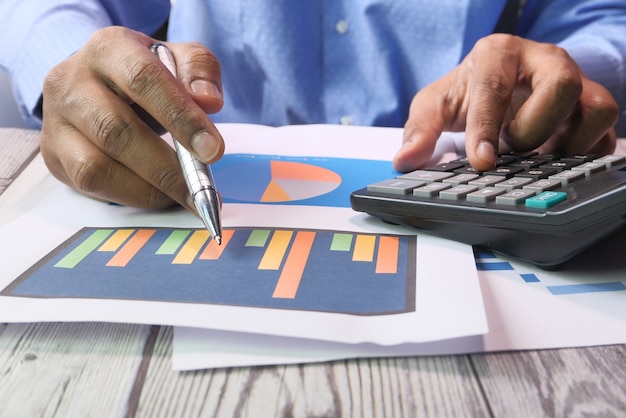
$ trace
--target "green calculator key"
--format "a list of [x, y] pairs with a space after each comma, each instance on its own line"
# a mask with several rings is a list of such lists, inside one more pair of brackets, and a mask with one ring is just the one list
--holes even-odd
[[543, 209], [547, 209], [560, 202], [564, 201], [567, 197], [567, 193], [563, 192], [547, 191], [535, 196], [530, 198], [526, 200], [526, 207], [533, 208]]

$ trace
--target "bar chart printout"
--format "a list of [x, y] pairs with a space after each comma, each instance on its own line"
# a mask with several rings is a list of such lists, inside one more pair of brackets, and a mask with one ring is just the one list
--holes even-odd
[[205, 229], [146, 228], [83, 228], [20, 276], [0, 293], [6, 296], [46, 298], [87, 298], [160, 301], [244, 306], [277, 309], [290, 309], [362, 315], [383, 315], [415, 311], [416, 236], [369, 234], [324, 230], [241, 228], [224, 230], [222, 245], [217, 245]]

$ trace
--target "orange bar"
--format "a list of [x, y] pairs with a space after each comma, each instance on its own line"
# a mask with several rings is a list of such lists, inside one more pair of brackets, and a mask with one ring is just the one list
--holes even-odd
[[126, 243], [109, 261], [105, 266], [116, 267], [125, 267], [140, 250], [156, 231], [152, 229], [140, 229]]
[[294, 299], [296, 295], [313, 243], [315, 236], [315, 232], [309, 231], [299, 231], [296, 235], [294, 242], [286, 260], [285, 265], [281, 273], [272, 296], [274, 298]]
[[274, 233], [266, 249], [258, 268], [260, 270], [278, 270], [281, 264], [289, 244], [293, 235], [293, 231], [277, 230]]
[[201, 260], [219, 260], [220, 256], [225, 250], [229, 242], [234, 234], [235, 230], [231, 229], [223, 229], [222, 232], [222, 241], [220, 246], [215, 240], [211, 240], [200, 255], [199, 258]]
[[397, 270], [399, 249], [399, 237], [387, 236], [380, 236], [379, 241], [379, 245], [376, 263], [375, 273], [380, 274], [396, 274]]
[[98, 251], [108, 252], [117, 251], [120, 247], [126, 240], [134, 231], [134, 229], [119, 229], [106, 241], [99, 247]]
[[354, 247], [352, 260], [357, 261], [372, 262], [374, 257], [374, 253], [376, 238], [376, 236], [372, 235], [357, 235]]
[[183, 246], [176, 256], [172, 262], [172, 264], [191, 264], [203, 246], [209, 238], [210, 234], [208, 230], [196, 230], [191, 236]]

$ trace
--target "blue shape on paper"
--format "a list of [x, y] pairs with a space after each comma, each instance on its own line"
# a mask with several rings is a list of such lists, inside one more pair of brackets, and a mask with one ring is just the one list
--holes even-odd
[[540, 282], [539, 278], [534, 274], [530, 273], [526, 274], [520, 274], [520, 276], [525, 282], [530, 283], [536, 282]]
[[[385, 179], [396, 177], [398, 173], [394, 171], [390, 161], [316, 157], [292, 157], [269, 155], [239, 154], [226, 154], [216, 163], [211, 166], [217, 187], [220, 192], [224, 203], [245, 203], [318, 206], [341, 207], [350, 207], [349, 197], [352, 192]], [[273, 161], [295, 162], [327, 169], [337, 174], [342, 180], [337, 187], [327, 193], [303, 199], [280, 202], [259, 202], [271, 179], [270, 163]], [[302, 182], [304, 188], [307, 182]]]
[[621, 282], [603, 282], [601, 283], [580, 284], [547, 286], [547, 288], [552, 294], [557, 295], [603, 292], [622, 291], [626, 290], [626, 286]]
[[190, 265], [172, 264], [174, 254], [155, 254], [174, 229], [157, 228], [154, 234], [125, 267], [106, 267], [107, 263], [116, 253], [94, 250], [73, 268], [59, 268], [54, 265], [92, 235], [98, 229], [84, 228], [13, 282], [1, 294], [8, 296], [116, 299], [181, 302], [331, 312], [359, 315], [380, 315], [415, 311], [415, 268], [416, 236], [399, 236], [398, 273], [375, 274], [376, 262], [353, 262], [351, 252], [330, 250], [334, 231], [315, 230], [315, 238], [295, 298], [272, 298], [273, 293], [282, 270], [260, 270], [259, 264], [267, 247], [245, 246], [253, 228], [238, 228], [218, 260], [194, 260]]
[[514, 270], [513, 266], [507, 262], [489, 262], [485, 263], [477, 262], [476, 264], [478, 271], [503, 271]]

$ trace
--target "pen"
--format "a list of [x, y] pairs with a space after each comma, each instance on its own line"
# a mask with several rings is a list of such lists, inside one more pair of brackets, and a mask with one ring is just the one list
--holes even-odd
[[[212, 173], [210, 167], [200, 161], [196, 158], [172, 136], [175, 149], [186, 183], [199, 216], [215, 241], [220, 245], [222, 232], [221, 230], [220, 209], [219, 201]], [[162, 43], [155, 43], [151, 48], [151, 50], [169, 70], [176, 79], [177, 77], [177, 72], [174, 58], [167, 46]]]

